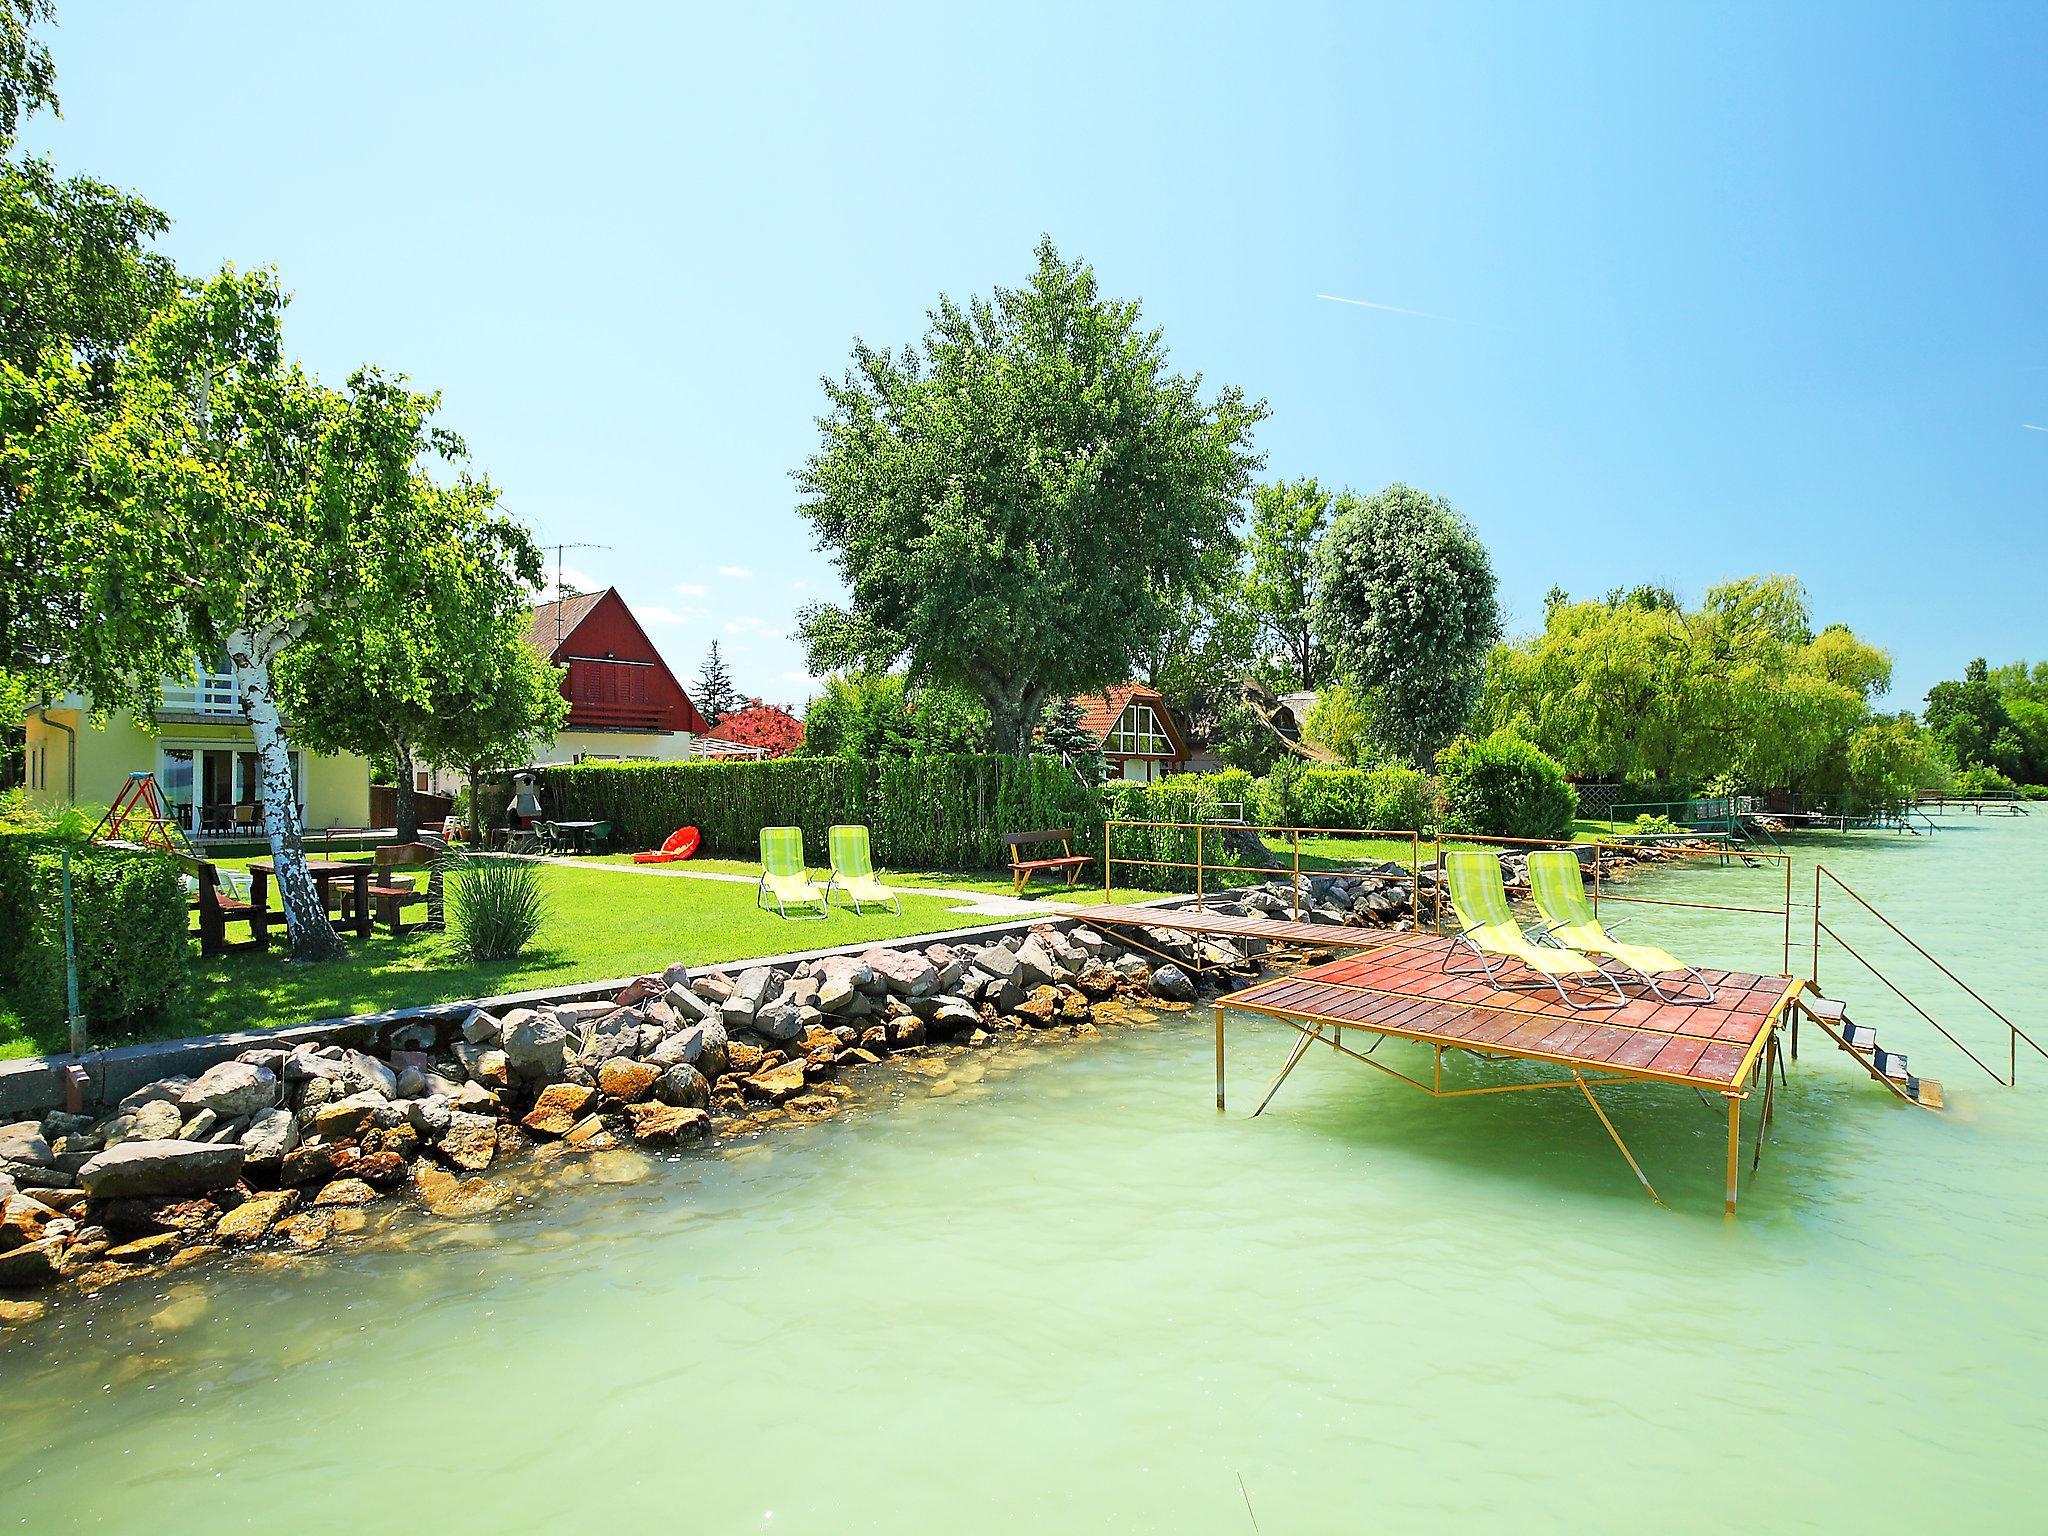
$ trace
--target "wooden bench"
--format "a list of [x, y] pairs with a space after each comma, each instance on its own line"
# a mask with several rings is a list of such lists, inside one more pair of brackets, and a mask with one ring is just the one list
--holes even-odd
[[[190, 908], [198, 913], [201, 954], [217, 954], [244, 948], [267, 949], [269, 922], [268, 905], [242, 901], [222, 886], [219, 868], [210, 861], [186, 854], [175, 854], [180, 866], [197, 884]], [[227, 926], [235, 921], [248, 924], [250, 938], [242, 943], [230, 944], [227, 938]]]
[[[438, 851], [420, 842], [405, 844], [384, 844], [374, 850], [375, 872], [368, 889], [374, 922], [382, 922], [394, 936], [403, 931], [403, 907], [424, 901], [428, 906], [427, 926], [439, 927], [442, 920], [442, 879]], [[393, 870], [406, 867], [428, 866], [430, 870], [427, 886], [422, 889], [396, 876]]]
[[[1074, 854], [1071, 847], [1072, 829], [1050, 830], [1004, 834], [1002, 839], [1009, 849], [1010, 865], [1016, 894], [1020, 895], [1031, 876], [1040, 871], [1065, 871], [1068, 889], [1074, 886], [1082, 869], [1093, 864], [1091, 856]], [[1024, 859], [1022, 850], [1055, 842], [1061, 845], [1061, 855]]]

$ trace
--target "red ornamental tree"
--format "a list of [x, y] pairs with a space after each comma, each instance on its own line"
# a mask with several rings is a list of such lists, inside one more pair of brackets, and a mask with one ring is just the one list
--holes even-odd
[[709, 735], [714, 738], [763, 749], [767, 757], [783, 757], [796, 751], [804, 742], [804, 725], [789, 708], [767, 705], [757, 698], [749, 701], [746, 706], [723, 716]]

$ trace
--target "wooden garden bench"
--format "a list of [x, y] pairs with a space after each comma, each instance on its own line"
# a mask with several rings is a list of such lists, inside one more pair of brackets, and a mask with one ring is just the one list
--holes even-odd
[[[374, 851], [375, 874], [368, 888], [374, 922], [382, 922], [394, 936], [402, 931], [403, 907], [422, 902], [428, 903], [428, 925], [437, 927], [441, 920], [442, 899], [438, 852], [422, 843], [380, 845]], [[430, 872], [426, 887], [422, 889], [392, 873], [396, 868], [427, 866]]]
[[[1004, 834], [1002, 839], [1008, 847], [1015, 892], [1020, 896], [1031, 875], [1040, 871], [1065, 871], [1067, 887], [1074, 887], [1082, 868], [1092, 865], [1092, 857], [1074, 854], [1071, 847], [1072, 829], [1050, 830]], [[1032, 858], [1022, 857], [1024, 850], [1055, 842], [1061, 845], [1061, 855]]]
[[[267, 904], [240, 900], [222, 885], [219, 868], [210, 861], [186, 854], [175, 854], [180, 866], [197, 884], [190, 908], [198, 913], [201, 954], [217, 954], [244, 948], [267, 949], [269, 920]], [[250, 939], [241, 943], [229, 944], [226, 927], [233, 922], [247, 923]]]

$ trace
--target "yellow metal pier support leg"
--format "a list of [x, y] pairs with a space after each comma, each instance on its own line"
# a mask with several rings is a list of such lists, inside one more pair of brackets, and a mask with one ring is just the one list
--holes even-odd
[[1728, 1106], [1727, 1176], [1724, 1212], [1731, 1216], [1736, 1212], [1738, 1195], [1740, 1137], [1741, 1095], [1727, 1094]]
[[1219, 1112], [1225, 1110], [1225, 1060], [1224, 1037], [1224, 1009], [1214, 1009], [1215, 1018], [1214, 1029], [1216, 1079], [1216, 1107]]

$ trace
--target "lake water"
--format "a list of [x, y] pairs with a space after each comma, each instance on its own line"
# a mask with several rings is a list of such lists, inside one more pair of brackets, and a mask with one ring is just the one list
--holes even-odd
[[[1604, 1100], [1670, 1208], [1648, 1201], [1581, 1100], [1556, 1092], [1440, 1102], [1325, 1053], [1312, 1053], [1263, 1119], [1244, 1118], [1285, 1044], [1274, 1026], [1232, 1029], [1232, 1113], [1216, 1115], [1205, 1012], [1097, 1041], [980, 1057], [939, 1083], [903, 1072], [877, 1107], [752, 1146], [660, 1164], [643, 1183], [582, 1186], [487, 1224], [407, 1227], [408, 1243], [266, 1262], [59, 1307], [44, 1326], [0, 1345], [0, 1522], [30, 1530], [275, 1531], [1579, 1531], [2041, 1529], [2048, 1482], [2048, 1061], [2022, 1059], [2017, 1092], [1993, 1083], [1924, 1028], [1884, 1033], [1949, 1090], [1945, 1116], [1900, 1105], [1809, 1033], [1755, 1177], [1732, 1223], [1719, 1210], [1726, 1116], [1681, 1088], [1607, 1089]], [[1951, 822], [1932, 839], [1869, 833], [1802, 843], [1795, 891], [1808, 902], [1819, 855], [2025, 1023], [2043, 1023], [2036, 938], [2048, 819]], [[1634, 929], [1704, 955], [1778, 965], [1774, 921], [1643, 908]], [[1706, 900], [1774, 899], [1775, 871], [1656, 872], [1635, 888]], [[1866, 1019], [1895, 1017], [1837, 952], [1822, 967]], [[1964, 1037], [2004, 1056], [2003, 1036], [1972, 1020]], [[1843, 918], [1859, 948], [1878, 929]]]

